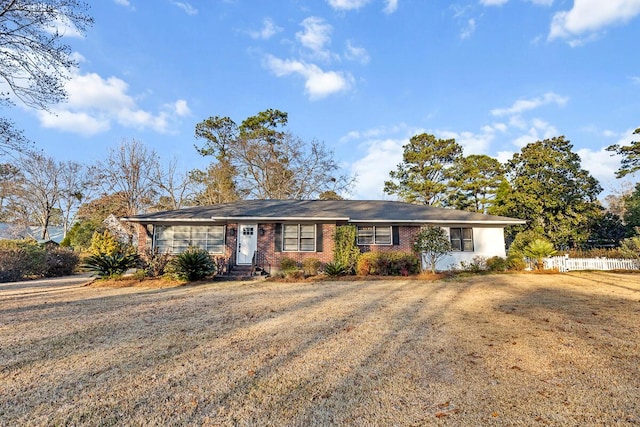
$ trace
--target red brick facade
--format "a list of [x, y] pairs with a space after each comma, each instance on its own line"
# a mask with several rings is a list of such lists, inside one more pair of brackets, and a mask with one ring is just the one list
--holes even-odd
[[420, 226], [397, 226], [398, 230], [398, 245], [359, 245], [361, 252], [398, 252], [413, 253], [413, 244], [416, 235], [417, 235], [421, 228]]
[[[322, 235], [322, 242], [318, 251], [314, 252], [295, 252], [276, 250], [276, 223], [257, 223], [257, 250], [271, 270], [278, 270], [282, 258], [290, 258], [301, 264], [305, 259], [315, 258], [324, 264], [333, 261], [334, 243], [333, 238], [336, 228], [336, 223], [326, 223], [321, 225]], [[413, 243], [416, 235], [420, 230], [420, 226], [397, 226], [397, 244], [389, 245], [359, 245], [361, 252], [387, 252], [396, 251], [408, 253], [413, 253]], [[237, 244], [238, 223], [226, 223], [225, 254], [217, 255], [235, 259]], [[143, 253], [145, 249], [151, 246], [152, 236], [146, 226], [138, 224], [138, 247], [139, 253]]]

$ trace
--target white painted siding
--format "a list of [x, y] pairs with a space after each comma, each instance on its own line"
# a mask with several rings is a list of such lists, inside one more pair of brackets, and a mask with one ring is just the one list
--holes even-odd
[[[460, 268], [460, 261], [469, 262], [475, 257], [480, 256], [486, 258], [497, 256], [506, 257], [504, 234], [504, 229], [501, 227], [473, 227], [474, 251], [464, 252], [453, 252], [449, 255], [445, 257], [437, 263], [436, 268], [440, 271]], [[423, 269], [427, 269], [430, 267], [423, 261]], [[449, 232], [449, 226], [444, 229]], [[452, 227], [456, 227], [454, 224]]]

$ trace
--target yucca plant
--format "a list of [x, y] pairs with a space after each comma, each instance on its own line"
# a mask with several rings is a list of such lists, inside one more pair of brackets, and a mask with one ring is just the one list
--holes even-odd
[[189, 248], [171, 260], [168, 265], [166, 271], [181, 280], [191, 281], [200, 280], [215, 273], [216, 271], [216, 266], [207, 251], [196, 248]]
[[88, 257], [84, 260], [82, 267], [90, 271], [99, 277], [104, 278], [112, 277], [121, 275], [129, 269], [135, 267], [139, 259], [138, 254], [133, 254], [116, 252], [112, 255], [100, 254], [95, 254]]

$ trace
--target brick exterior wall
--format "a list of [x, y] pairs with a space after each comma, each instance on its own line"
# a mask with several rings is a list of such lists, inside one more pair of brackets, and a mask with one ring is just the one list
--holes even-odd
[[398, 226], [399, 241], [399, 245], [359, 245], [361, 252], [398, 252], [413, 253], [413, 243], [417, 234], [418, 234], [422, 226]]
[[[315, 258], [324, 264], [333, 261], [334, 244], [333, 237], [336, 227], [335, 223], [322, 224], [322, 252], [276, 252], [276, 224], [270, 223], [259, 223], [257, 229], [257, 250], [262, 255], [273, 271], [277, 270], [283, 257], [290, 258], [301, 264], [305, 259]], [[395, 251], [413, 253], [413, 242], [416, 235], [420, 230], [421, 226], [398, 226], [399, 245], [359, 245], [361, 252], [390, 252]], [[226, 224], [225, 251], [224, 255], [215, 255], [235, 260], [236, 256], [238, 233], [238, 223], [233, 223]], [[152, 239], [148, 234], [146, 225], [137, 224], [138, 250], [141, 255], [146, 249], [151, 247]]]
[[258, 240], [257, 244], [259, 252], [264, 255], [267, 262], [273, 270], [278, 269], [282, 258], [290, 258], [301, 264], [306, 259], [311, 258], [315, 258], [324, 263], [333, 261], [333, 253], [334, 249], [333, 238], [336, 224], [322, 224], [322, 236], [323, 243], [321, 252], [276, 252], [276, 238], [275, 234], [276, 224], [258, 224], [258, 230], [263, 229], [265, 234], [258, 233]]
[[137, 236], [137, 250], [140, 255], [144, 254], [146, 250], [151, 248], [152, 238], [148, 236], [147, 226], [138, 223], [134, 226], [136, 226], [136, 231], [135, 235]]

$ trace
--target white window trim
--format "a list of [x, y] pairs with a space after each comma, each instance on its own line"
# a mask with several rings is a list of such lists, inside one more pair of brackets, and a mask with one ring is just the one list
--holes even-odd
[[[282, 224], [282, 239], [281, 244], [282, 252], [294, 253], [298, 252], [311, 253], [317, 252], [317, 224]], [[313, 250], [301, 250], [301, 226], [312, 226], [314, 235], [313, 236]], [[285, 249], [285, 228], [288, 226], [297, 226], [297, 249], [295, 250]]]
[[[357, 232], [356, 241], [358, 246], [393, 246], [393, 226], [389, 225], [357, 225]], [[361, 227], [372, 227], [373, 231], [373, 243], [360, 243], [359, 239], [360, 237], [359, 233]], [[389, 243], [376, 243], [376, 228], [389, 228]]]
[[[217, 255], [221, 255], [225, 254], [226, 250], [226, 239], [227, 227], [219, 225], [158, 225], [154, 227], [153, 234], [153, 249], [158, 248], [158, 228], [161, 227], [172, 229], [171, 242], [171, 246], [169, 250], [162, 253], [168, 253], [173, 255], [181, 253], [180, 251], [176, 251], [175, 248], [173, 232], [173, 227], [180, 226], [189, 227], [189, 240], [190, 244], [189, 247], [193, 246], [192, 237], [193, 228], [197, 228], [222, 227], [222, 236], [221, 251], [208, 251], [208, 253]], [[204, 241], [206, 248], [209, 238], [209, 233], [207, 230], [206, 236]]]
[[[475, 243], [474, 232], [472, 227], [449, 227], [449, 238], [450, 244], [452, 239], [451, 236], [451, 230], [454, 229], [460, 230], [460, 249], [454, 249], [452, 244], [452, 251], [457, 253], [461, 252], [470, 253], [475, 252]], [[471, 242], [472, 250], [464, 250], [464, 242], [465, 240], [463, 236], [463, 230], [470, 229], [471, 231]]]

